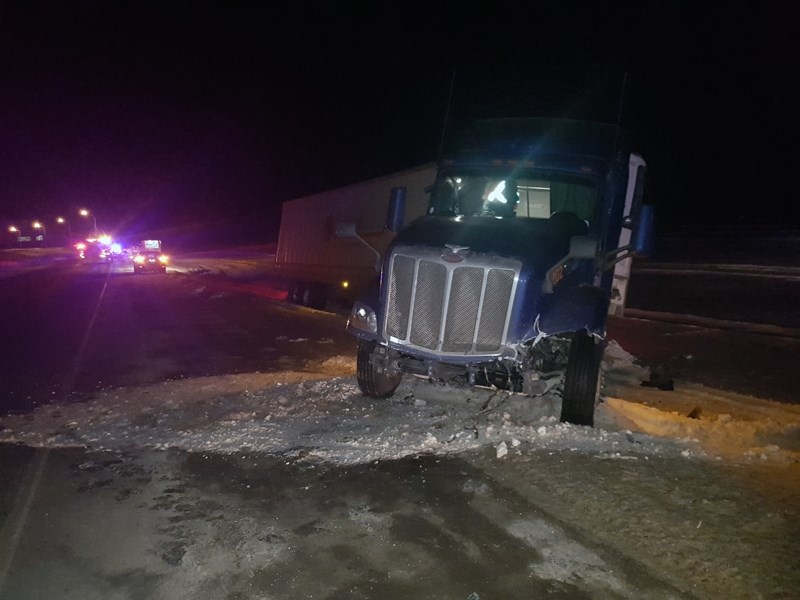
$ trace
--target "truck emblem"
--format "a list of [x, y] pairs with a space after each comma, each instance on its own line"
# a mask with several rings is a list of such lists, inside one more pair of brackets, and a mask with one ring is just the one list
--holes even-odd
[[447, 262], [452, 263], [459, 263], [464, 260], [464, 256], [458, 254], [463, 251], [469, 250], [469, 246], [461, 246], [453, 244], [444, 244], [450, 251], [442, 255], [442, 259]]

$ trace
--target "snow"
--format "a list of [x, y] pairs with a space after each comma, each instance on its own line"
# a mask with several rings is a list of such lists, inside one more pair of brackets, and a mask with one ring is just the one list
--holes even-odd
[[613, 571], [596, 553], [572, 540], [563, 531], [544, 520], [538, 519], [514, 522], [508, 532], [542, 554], [543, 561], [532, 568], [533, 572], [540, 578], [571, 583], [587, 582], [603, 589], [610, 590], [622, 597], [635, 597], [636, 590], [631, 589], [614, 575]]
[[800, 455], [800, 408], [681, 382], [672, 392], [640, 386], [650, 373], [614, 341], [605, 352], [603, 402], [597, 407], [595, 428], [560, 423], [560, 386], [535, 399], [498, 390], [442, 386], [407, 376], [392, 399], [374, 400], [362, 396], [355, 381], [353, 356], [335, 356], [306, 372], [252, 373], [171, 381], [145, 387], [105, 390], [83, 403], [43, 406], [30, 414], [0, 417], [0, 441], [50, 447], [78, 446], [96, 449], [119, 450], [135, 447], [227, 454], [245, 451], [283, 455], [344, 465], [396, 459], [419, 454], [447, 455], [493, 446], [497, 460], [531, 451], [582, 453], [607, 460], [647, 460], [654, 456], [743, 461], [797, 462]]
[[[348, 466], [422, 455], [463, 455], [502, 486], [532, 499], [534, 506], [553, 507], [555, 518], [546, 510], [522, 513], [495, 496], [492, 479], [464, 479], [460, 486], [480, 515], [489, 515], [533, 557], [527, 569], [536, 578], [599, 590], [598, 597], [662, 597], [645, 594], [598, 549], [611, 548], [648, 568], [654, 575], [700, 597], [789, 597], [797, 579], [774, 558], [796, 556], [796, 466], [800, 453], [800, 409], [796, 407], [677, 380], [671, 392], [640, 385], [651, 376], [630, 353], [612, 341], [604, 353], [604, 385], [594, 429], [559, 423], [561, 381], [543, 397], [533, 399], [496, 390], [447, 387], [406, 376], [395, 396], [387, 401], [364, 398], [357, 388], [353, 355], [334, 356], [320, 363], [307, 363], [304, 371], [258, 372], [170, 381], [146, 386], [103, 390], [84, 403], [43, 405], [33, 413], [0, 417], [0, 441], [52, 448], [75, 447], [132, 454], [168, 464], [169, 448], [195, 453], [204, 461], [212, 455], [270, 455], [290, 465], [309, 460], [309, 473], [320, 473], [314, 462]], [[363, 550], [374, 569], [410, 586], [440, 567], [422, 548], [399, 539], [393, 532], [402, 526], [402, 512], [389, 512], [367, 493], [339, 499], [343, 522], [319, 498], [332, 494], [310, 477], [300, 482], [303, 495], [291, 495], [300, 507], [279, 507], [266, 523], [234, 492], [214, 499], [213, 510], [202, 519], [185, 519], [176, 530], [162, 528], [177, 515], [164, 498], [177, 480], [164, 465], [146, 495], [104, 505], [102, 494], [83, 494], [61, 520], [61, 529], [42, 526], [48, 538], [81, 540], [81, 564], [91, 564], [98, 573], [158, 572], [164, 597], [204, 596], [209, 586], [252, 585], [254, 569], [290, 570], [296, 556], [325, 556], [330, 545], [352, 544]], [[307, 585], [337, 587], [351, 575], [344, 569], [322, 570]], [[467, 535], [455, 537], [461, 552], [474, 561], [493, 556]], [[316, 345], [332, 350], [332, 340], [291, 335], [277, 340], [301, 349]], [[60, 563], [52, 558], [33, 566], [53, 580], [73, 582], [74, 572], [49, 568]], [[77, 466], [91, 485], [97, 464], [93, 459]], [[148, 531], [168, 532], [154, 554]], [[300, 534], [312, 515], [323, 535]], [[123, 558], [111, 547], [118, 538], [128, 540]], [[748, 485], [770, 484], [770, 494], [754, 494]], [[73, 529], [74, 522], [95, 523], [98, 527]], [[98, 543], [94, 531], [113, 532]], [[191, 504], [183, 495], [173, 502]]]

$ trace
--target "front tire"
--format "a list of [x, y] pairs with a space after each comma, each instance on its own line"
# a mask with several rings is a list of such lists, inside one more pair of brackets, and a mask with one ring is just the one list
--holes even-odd
[[386, 348], [380, 346], [374, 341], [359, 340], [357, 354], [357, 379], [358, 385], [363, 394], [372, 398], [387, 398], [393, 395], [402, 378], [402, 372], [387, 374], [385, 370], [379, 370], [371, 361], [372, 354], [387, 352]]
[[599, 397], [600, 383], [600, 371], [603, 352], [603, 342], [581, 329], [573, 338], [570, 347], [566, 372], [560, 421], [580, 425], [593, 426], [595, 406]]

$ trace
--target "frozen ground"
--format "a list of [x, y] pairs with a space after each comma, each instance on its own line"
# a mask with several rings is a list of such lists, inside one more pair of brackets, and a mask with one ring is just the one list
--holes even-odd
[[[7, 416], [0, 421], [0, 440], [49, 447], [77, 446], [116, 450], [129, 447], [174, 448], [195, 452], [235, 453], [244, 450], [282, 454], [297, 449], [325, 461], [344, 465], [395, 459], [420, 453], [453, 454], [492, 444], [499, 456], [523, 446], [539, 449], [600, 454], [611, 457], [661, 455], [751, 461], [797, 463], [800, 458], [800, 407], [736, 395], [685, 383], [676, 390], [664, 391], [639, 385], [649, 374], [614, 342], [606, 351], [603, 402], [598, 408], [595, 429], [559, 423], [560, 402], [558, 385], [550, 394], [534, 400], [500, 391], [443, 387], [407, 377], [393, 400], [377, 401], [364, 398], [356, 387], [352, 357], [334, 357], [304, 372], [256, 373], [173, 381], [142, 388], [107, 390], [85, 403], [43, 406], [32, 414]], [[307, 339], [295, 339], [292, 343], [311, 344]]]
[[[78, 452], [69, 468], [81, 494], [65, 505], [62, 487], [49, 491], [43, 477], [38, 496], [54, 498], [58, 505], [29, 520], [7, 590], [28, 589], [32, 599], [38, 590], [70, 589], [64, 598], [126, 598], [136, 572], [149, 573], [149, 598], [246, 597], [262, 598], [345, 597], [319, 594], [321, 589], [361, 590], [359, 598], [374, 598], [375, 589], [392, 589], [398, 578], [433, 598], [467, 598], [446, 593], [468, 584], [483, 591], [487, 581], [511, 598], [532, 585], [564, 599], [581, 589], [580, 598], [792, 598], [800, 582], [791, 564], [800, 553], [798, 508], [800, 408], [678, 382], [672, 392], [640, 386], [649, 376], [621, 347], [611, 344], [604, 359], [605, 383], [594, 429], [558, 423], [559, 388], [536, 401], [498, 391], [442, 387], [407, 378], [393, 400], [367, 400], [357, 391], [351, 357], [333, 357], [302, 372], [255, 373], [171, 381], [146, 387], [106, 390], [87, 402], [44, 406], [29, 414], [1, 418], [0, 441], [61, 450], [47, 462], [56, 473], [63, 453]], [[465, 572], [442, 578], [434, 572], [442, 556], [415, 539], [431, 527], [465, 554], [457, 564]], [[491, 522], [506, 533], [501, 545], [477, 546], [473, 538]], [[85, 581], [63, 564], [65, 552], [92, 566], [93, 580]], [[20, 582], [28, 552], [38, 560], [31, 567], [49, 574], [34, 586]], [[458, 532], [438, 512], [457, 509], [466, 496], [473, 521], [458, 517]], [[51, 550], [28, 549], [26, 539], [40, 536], [69, 539]], [[368, 573], [348, 571], [343, 548], [369, 562]], [[96, 536], [99, 528], [126, 542], [125, 558]], [[499, 572], [527, 554], [538, 557], [511, 578]], [[180, 455], [197, 471], [191, 478], [169, 465]], [[197, 494], [198, 477], [208, 479], [211, 493]], [[74, 523], [93, 523], [90, 528], [75, 528]], [[292, 344], [312, 344], [297, 337]]]
[[[150, 387], [102, 391], [88, 403], [44, 406], [32, 415], [6, 417], [0, 421], [0, 439], [44, 446], [82, 446], [113, 449], [131, 445], [159, 448], [173, 447], [193, 451], [234, 452], [244, 448], [271, 453], [301, 447], [322, 459], [345, 464], [397, 458], [418, 453], [453, 453], [496, 444], [499, 454], [524, 442], [537, 448], [604, 453], [673, 453], [738, 461], [766, 461], [793, 464], [800, 458], [800, 406], [773, 402], [684, 382], [673, 392], [639, 386], [650, 374], [636, 363], [636, 359], [613, 341], [604, 355], [605, 383], [594, 430], [557, 423], [560, 405], [557, 387], [551, 395], [534, 400], [493, 391], [441, 388], [407, 377], [393, 400], [384, 402], [368, 401], [359, 394], [353, 377], [355, 365], [351, 356], [332, 357], [324, 364], [307, 364], [305, 372], [255, 373], [166, 382]], [[245, 282], [263, 272], [266, 259], [259, 252], [232, 252], [225, 258], [184, 258], [179, 269], [194, 273], [216, 273]], [[316, 343], [308, 338], [287, 340], [298, 347]]]
[[[526, 597], [509, 592], [536, 586], [553, 597], [784, 599], [796, 597], [800, 576], [794, 566], [800, 553], [800, 407], [677, 380], [671, 391], [640, 386], [651, 374], [615, 342], [605, 352], [603, 397], [593, 429], [558, 423], [560, 389], [534, 400], [498, 391], [442, 387], [408, 377], [391, 401], [368, 400], [357, 391], [352, 356], [334, 356], [321, 363], [307, 362], [302, 370], [174, 380], [147, 386], [103, 390], [84, 403], [41, 406], [33, 413], [0, 417], [2, 447], [51, 449], [38, 490], [13, 563], [0, 577], [0, 591], [26, 591], [14, 598], [51, 597], [54, 589], [64, 598], [197, 598], [398, 597], [459, 598]], [[396, 590], [397, 581], [416, 586], [417, 594], [375, 595], [375, 589]], [[300, 349], [324, 342], [293, 336], [282, 341]], [[441, 556], [454, 552], [459, 570], [442, 569]], [[78, 492], [70, 497], [56, 476], [62, 471]]]

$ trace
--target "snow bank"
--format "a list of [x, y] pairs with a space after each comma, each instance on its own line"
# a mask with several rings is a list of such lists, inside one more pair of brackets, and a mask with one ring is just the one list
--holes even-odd
[[[254, 373], [173, 381], [145, 387], [104, 391], [89, 401], [77, 404], [44, 406], [27, 415], [12, 415], [0, 419], [0, 440], [40, 446], [83, 446], [100, 449], [122, 449], [130, 447], [177, 448], [189, 451], [229, 453], [245, 451], [283, 454], [346, 464], [395, 459], [410, 455], [458, 453], [486, 446], [495, 448], [497, 459], [531, 450], [586, 453], [607, 459], [646, 458], [653, 455], [734, 457], [748, 459], [796, 460], [800, 454], [800, 409], [695, 386], [679, 386], [678, 391], [665, 392], [639, 386], [648, 372], [635, 364], [635, 359], [612, 342], [604, 358], [605, 399], [597, 408], [595, 429], [559, 423], [560, 399], [557, 390], [536, 400], [496, 390], [442, 386], [407, 376], [391, 400], [371, 400], [361, 395], [353, 376], [353, 357], [332, 357], [313, 372]], [[690, 419], [688, 407], [702, 407]]]

